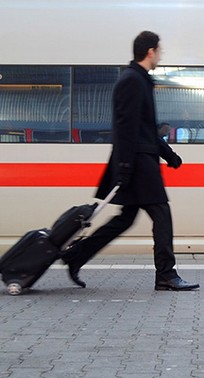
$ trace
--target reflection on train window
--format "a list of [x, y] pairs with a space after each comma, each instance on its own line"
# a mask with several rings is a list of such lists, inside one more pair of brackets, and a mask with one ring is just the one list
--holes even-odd
[[82, 143], [111, 143], [111, 114], [112, 92], [114, 84], [119, 76], [120, 72], [120, 67], [86, 66], [74, 67], [73, 86], [73, 129], [78, 130], [79, 136], [79, 141]]
[[112, 141], [112, 135], [111, 130], [93, 130], [89, 129], [87, 130], [83, 129], [79, 131], [78, 132], [78, 140], [76, 140], [74, 141], [85, 143], [111, 143]]
[[0, 142], [3, 143], [19, 143], [26, 142], [26, 136], [24, 131], [22, 130], [11, 131], [5, 130], [0, 130]]
[[[155, 95], [157, 107], [157, 111], [159, 118], [161, 122], [166, 122], [170, 125], [171, 129], [169, 136], [169, 141], [176, 143], [201, 143], [202, 138], [201, 136], [202, 132], [201, 131], [204, 127], [204, 109], [203, 105], [204, 97], [204, 89], [194, 89], [172, 88], [163, 86], [155, 89]], [[186, 142], [186, 134], [189, 135]], [[179, 130], [179, 133], [176, 131]]]
[[[33, 65], [1, 65], [0, 70], [0, 143], [111, 143], [112, 94], [114, 85], [125, 66], [101, 66]], [[156, 84], [154, 90], [158, 124], [165, 123], [170, 124], [170, 130], [164, 137], [168, 143], [204, 143], [204, 67], [185, 67], [165, 66], [156, 68], [151, 74]]]
[[167, 121], [171, 128], [166, 140], [171, 143], [204, 143], [204, 137], [203, 133], [204, 127], [204, 67], [159, 67], [152, 72], [156, 83], [155, 92], [155, 96], [158, 118], [159, 123]]
[[176, 131], [176, 139], [177, 143], [204, 143], [204, 128], [177, 128]]
[[[7, 66], [3, 65], [0, 69], [2, 78], [0, 84], [0, 130], [4, 130], [4, 134], [1, 135], [0, 142], [40, 142], [40, 143], [69, 141], [71, 139], [70, 124], [70, 67], [66, 66]], [[19, 133], [23, 134], [22, 138]], [[64, 133], [62, 138], [62, 132]]]

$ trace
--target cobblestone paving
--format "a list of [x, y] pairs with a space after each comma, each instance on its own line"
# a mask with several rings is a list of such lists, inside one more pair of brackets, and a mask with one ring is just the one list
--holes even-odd
[[50, 269], [35, 285], [33, 289], [15, 297], [7, 294], [4, 284], [0, 282], [0, 378], [119, 378], [204, 378], [204, 270], [190, 269], [178, 272], [187, 280], [199, 282], [201, 286], [200, 290], [189, 292], [154, 292], [154, 269], [84, 269], [81, 274], [83, 279], [87, 280], [87, 289], [82, 289], [74, 286], [68, 278], [65, 270], [59, 269]]

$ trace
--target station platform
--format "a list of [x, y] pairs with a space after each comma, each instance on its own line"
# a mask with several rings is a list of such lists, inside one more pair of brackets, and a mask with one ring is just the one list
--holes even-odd
[[85, 289], [75, 286], [68, 277], [65, 267], [58, 260], [36, 283], [32, 289], [19, 296], [11, 296], [7, 294], [5, 285], [0, 281], [0, 378], [141, 378], [200, 378], [204, 376], [204, 254], [196, 254], [176, 255], [178, 273], [186, 280], [200, 283], [200, 290], [179, 292], [154, 290], [154, 268], [152, 255], [123, 255], [107, 255], [101, 253], [82, 268], [81, 277], [88, 284]]

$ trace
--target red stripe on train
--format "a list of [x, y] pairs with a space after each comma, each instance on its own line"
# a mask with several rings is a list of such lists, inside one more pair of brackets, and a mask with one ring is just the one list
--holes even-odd
[[[90, 187], [97, 186], [100, 178], [105, 168], [106, 164], [104, 163], [0, 163], [0, 186], [21, 187], [21, 186], [28, 187]], [[184, 164], [177, 170], [168, 167], [164, 164], [161, 165], [162, 174], [164, 178], [165, 185], [169, 187], [204, 187], [204, 164]]]
[[91, 186], [97, 186], [98, 181], [105, 167], [105, 164], [79, 163], [0, 163], [0, 186], [30, 186], [55, 187], [62, 186], [66, 187], [72, 186], [76, 187]]

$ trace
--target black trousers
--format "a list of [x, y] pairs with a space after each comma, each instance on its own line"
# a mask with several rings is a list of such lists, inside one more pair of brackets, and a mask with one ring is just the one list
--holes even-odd
[[[169, 279], [177, 276], [176, 270], [173, 268], [175, 264], [175, 257], [173, 251], [173, 240], [172, 221], [170, 209], [168, 203], [163, 203], [159, 204], [142, 206], [141, 208], [145, 210], [152, 220], [153, 222], [154, 255], [154, 260], [156, 271], [156, 280], [165, 279]], [[130, 227], [133, 223], [136, 217], [140, 207], [130, 205], [132, 206], [124, 206], [121, 211], [121, 214], [113, 217], [110, 221], [96, 230], [92, 235], [76, 244], [71, 248], [69, 256], [69, 262], [79, 269], [83, 265], [89, 260], [94, 257], [95, 254], [110, 242]]]

